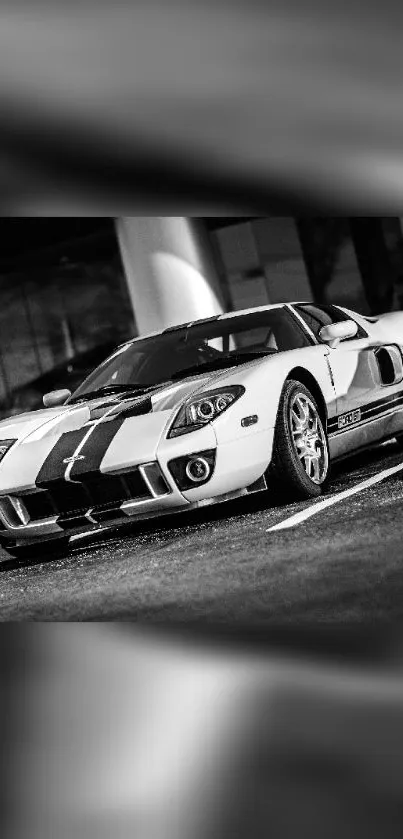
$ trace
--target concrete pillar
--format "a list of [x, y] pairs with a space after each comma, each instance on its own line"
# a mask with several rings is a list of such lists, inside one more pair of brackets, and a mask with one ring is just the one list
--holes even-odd
[[116, 223], [121, 253], [138, 329], [140, 335], [196, 319], [213, 316], [225, 311], [224, 302], [212, 257], [208, 237], [201, 221], [183, 217], [120, 217]]

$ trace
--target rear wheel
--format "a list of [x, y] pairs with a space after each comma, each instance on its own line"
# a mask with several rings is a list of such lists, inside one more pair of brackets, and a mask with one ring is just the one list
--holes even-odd
[[270, 471], [277, 485], [294, 498], [305, 498], [316, 497], [320, 495], [328, 477], [329, 469], [329, 453], [327, 437], [317, 403], [311, 392], [301, 382], [290, 380], [286, 383], [281, 397], [277, 419], [272, 465]]

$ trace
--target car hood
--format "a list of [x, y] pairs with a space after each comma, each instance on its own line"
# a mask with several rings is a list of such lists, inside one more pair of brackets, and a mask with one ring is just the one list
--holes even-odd
[[13, 439], [17, 440], [0, 464], [0, 493], [4, 494], [41, 488], [56, 487], [68, 480], [70, 487], [84, 478], [91, 478], [100, 473], [118, 472], [132, 466], [155, 461], [159, 444], [179, 408], [189, 396], [223, 384], [241, 383], [248, 375], [247, 368], [256, 367], [255, 360], [239, 367], [196, 375], [179, 382], [161, 385], [154, 390], [128, 397], [115, 395], [52, 409], [47, 409], [11, 418], [0, 423], [0, 440]]
[[38, 410], [11, 417], [0, 421], [0, 440], [11, 439], [28, 442], [56, 436], [83, 428], [88, 423], [111, 415], [118, 417], [125, 416], [130, 417], [161, 412], [172, 412], [177, 410], [183, 402], [194, 393], [207, 388], [216, 386], [228, 379], [235, 380], [238, 368], [231, 367], [227, 369], [193, 376], [179, 382], [166, 384], [144, 394], [128, 396], [116, 395], [89, 400], [88, 402], [47, 409]]

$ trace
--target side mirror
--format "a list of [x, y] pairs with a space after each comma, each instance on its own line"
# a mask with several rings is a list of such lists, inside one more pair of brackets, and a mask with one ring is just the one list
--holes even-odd
[[341, 341], [356, 337], [358, 330], [358, 325], [352, 320], [348, 320], [340, 322], [333, 323], [322, 328], [319, 333], [319, 340], [323, 343], [327, 344], [332, 348], [336, 348]]
[[66, 403], [67, 399], [71, 396], [71, 391], [67, 389], [61, 389], [63, 390], [58, 390], [48, 393], [43, 396], [43, 403], [45, 408], [50, 408], [62, 406]]

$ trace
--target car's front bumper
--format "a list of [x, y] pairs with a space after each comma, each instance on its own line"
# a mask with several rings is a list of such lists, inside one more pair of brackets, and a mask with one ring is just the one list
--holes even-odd
[[[270, 457], [268, 431], [251, 434], [217, 445], [217, 440], [213, 427], [209, 426], [193, 434], [174, 440], [164, 440], [158, 449], [157, 456], [152, 462], [127, 465], [117, 472], [112, 470], [98, 473], [99, 487], [92, 487], [93, 499], [99, 502], [80, 509], [69, 509], [62, 499], [62, 505], [49, 515], [38, 515], [38, 506], [35, 501], [36, 515], [32, 515], [32, 500], [34, 495], [41, 495], [37, 488], [11, 491], [0, 497], [0, 509], [1, 535], [15, 544], [35, 543], [64, 536], [72, 536], [103, 529], [137, 520], [141, 521], [247, 494], [248, 488], [260, 478], [267, 467]], [[172, 459], [189, 456], [207, 449], [216, 452], [215, 469], [209, 481], [203, 485], [183, 491], [177, 486], [169, 467]], [[145, 488], [141, 496], [127, 499], [111, 500], [108, 482], [113, 481], [122, 477], [126, 483], [126, 475], [138, 472]], [[62, 494], [70, 490], [67, 482], [62, 488]], [[85, 488], [85, 476], [81, 478]]]
[[[16, 541], [36, 541], [90, 529], [96, 529], [103, 525], [108, 526], [129, 520], [134, 517], [148, 518], [176, 508], [187, 507], [189, 503], [175, 485], [172, 479], [168, 485], [164, 480], [165, 489], [162, 485], [159, 492], [147, 479], [147, 468], [150, 464], [139, 465], [138, 470], [144, 477], [145, 482], [149, 488], [149, 496], [141, 498], [106, 502], [102, 504], [89, 504], [87, 509], [60, 509], [52, 515], [34, 519], [30, 513], [34, 493], [22, 494], [15, 493], [0, 497], [0, 517], [3, 527], [2, 533]], [[48, 495], [52, 495], [50, 489]]]

